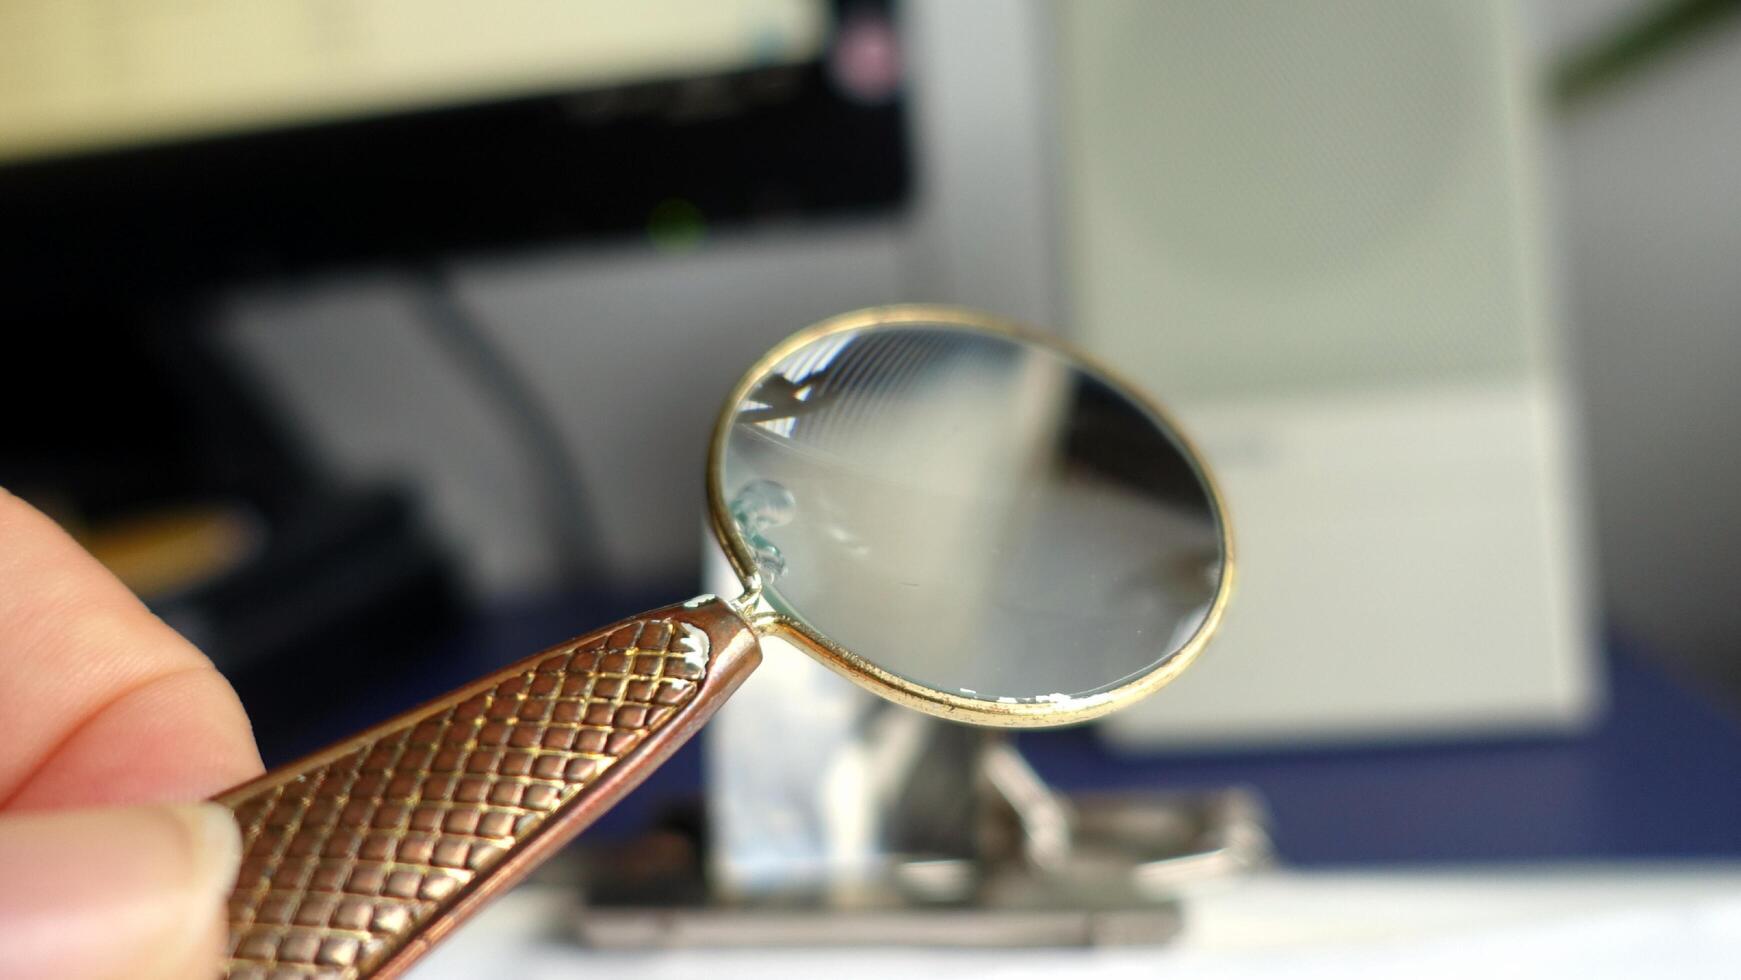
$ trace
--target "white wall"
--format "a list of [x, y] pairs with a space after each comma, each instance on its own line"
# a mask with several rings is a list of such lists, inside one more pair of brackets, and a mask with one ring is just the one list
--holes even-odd
[[[1734, 651], [1741, 632], [1741, 25], [1731, 21], [1558, 118], [1553, 138], [1567, 310], [1581, 384], [1603, 590], [1610, 620], [1654, 648], [1741, 688], [1741, 656]], [[1547, 54], [1560, 53], [1609, 19], [1649, 7], [1635, 0], [1534, 0], [1531, 8]]]
[[[552, 414], [579, 467], [609, 577], [625, 583], [667, 580], [697, 563], [703, 463], [712, 416], [736, 375], [769, 344], [823, 315], [904, 295], [907, 234], [885, 221], [863, 226], [727, 237], [689, 255], [666, 255], [644, 245], [553, 253], [501, 263], [467, 263], [455, 271], [456, 287], [468, 311]], [[471, 582], [490, 595], [548, 588], [557, 562], [548, 509], [524, 448], [470, 378], [432, 342], [403, 278], [385, 274], [256, 292], [235, 302], [231, 340], [291, 410], [339, 474], [353, 480], [399, 477], [421, 487], [436, 524], [462, 557]]]

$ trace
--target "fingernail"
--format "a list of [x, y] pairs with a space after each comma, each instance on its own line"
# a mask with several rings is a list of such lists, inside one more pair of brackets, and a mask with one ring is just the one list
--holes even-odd
[[192, 802], [167, 807], [185, 826], [193, 840], [193, 851], [198, 857], [192, 880], [220, 896], [227, 895], [235, 885], [235, 870], [242, 860], [242, 831], [235, 824], [235, 813], [215, 802]]
[[222, 902], [233, 885], [240, 856], [240, 835], [231, 812], [213, 803], [72, 811], [40, 811], [0, 818], [0, 894], [0, 976], [193, 976], [213, 973], [223, 932]]
[[190, 887], [217, 900], [225, 899], [234, 886], [241, 856], [241, 836], [233, 811], [213, 802], [164, 807], [177, 819], [181, 821], [190, 836], [193, 858], [189, 881]]

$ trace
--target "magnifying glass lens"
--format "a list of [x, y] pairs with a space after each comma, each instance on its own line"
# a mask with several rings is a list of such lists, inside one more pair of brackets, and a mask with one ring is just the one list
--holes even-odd
[[1226, 574], [1225, 529], [1210, 486], [1185, 444], [1154, 408], [1101, 372], [1060, 350], [1003, 332], [963, 329], [958, 324], [906, 322], [824, 333], [785, 353], [743, 386], [717, 459], [719, 485], [730, 520], [728, 545], [760, 575], [765, 601], [818, 644], [844, 652], [917, 687], [986, 703], [1048, 703], [1085, 699], [1133, 682], [1190, 649], [1210, 618]]

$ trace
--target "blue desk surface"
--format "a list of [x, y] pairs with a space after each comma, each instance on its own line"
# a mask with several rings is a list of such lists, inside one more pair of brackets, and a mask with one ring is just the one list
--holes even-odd
[[1097, 786], [1174, 788], [1249, 785], [1261, 790], [1274, 815], [1273, 835], [1283, 859], [1298, 866], [1366, 863], [1625, 858], [1741, 858], [1741, 721], [1625, 649], [1615, 649], [1606, 657], [1611, 686], [1610, 710], [1596, 729], [1584, 737], [1385, 748], [1170, 756], [1136, 760], [1108, 755], [1085, 730], [1024, 740], [1029, 758], [1040, 772], [1063, 788]]
[[[1397, 862], [1450, 862], [1628, 858], [1741, 859], [1741, 719], [1622, 645], [1607, 656], [1611, 693], [1607, 715], [1594, 731], [1581, 737], [1382, 748], [1168, 755], [1138, 758], [1109, 753], [1089, 729], [1024, 734], [1020, 744], [1040, 773], [1063, 789], [1114, 788], [1172, 789], [1245, 785], [1257, 788], [1271, 805], [1275, 841], [1284, 862], [1304, 866]], [[666, 595], [523, 603], [490, 611], [418, 661], [417, 680], [365, 692], [292, 732], [261, 732], [269, 763], [303, 753], [557, 641], [671, 599]], [[643, 825], [664, 807], [695, 795], [702, 783], [699, 744], [690, 744], [602, 822], [594, 833], [620, 832]]]

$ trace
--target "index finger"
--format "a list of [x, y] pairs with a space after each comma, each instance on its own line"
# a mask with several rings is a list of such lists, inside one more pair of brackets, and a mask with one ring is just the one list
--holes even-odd
[[49, 518], [0, 488], [0, 807], [31, 808], [202, 798], [259, 773], [261, 766], [247, 719], [233, 690], [204, 655], [160, 620]]

